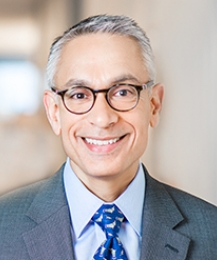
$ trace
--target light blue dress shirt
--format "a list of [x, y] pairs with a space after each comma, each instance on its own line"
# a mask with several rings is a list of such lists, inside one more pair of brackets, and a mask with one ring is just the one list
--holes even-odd
[[[105, 202], [100, 199], [90, 192], [81, 181], [77, 178], [70, 165], [70, 161], [68, 158], [64, 170], [64, 183], [69, 206], [72, 225], [71, 229], [72, 233], [73, 245], [76, 260], [91, 260], [94, 254], [103, 241], [106, 239], [105, 235], [101, 228], [95, 223], [91, 219], [95, 213]], [[122, 225], [118, 235], [126, 251], [129, 260], [135, 260], [139, 259], [142, 234], [142, 214], [145, 192], [145, 177], [142, 166], [140, 163], [139, 169], [136, 176], [124, 192], [112, 203], [116, 204], [125, 216], [127, 220]]]

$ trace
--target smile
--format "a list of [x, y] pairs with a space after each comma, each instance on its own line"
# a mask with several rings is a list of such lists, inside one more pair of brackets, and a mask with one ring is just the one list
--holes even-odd
[[110, 145], [115, 143], [121, 139], [122, 138], [116, 138], [108, 140], [98, 140], [89, 138], [85, 138], [85, 141], [90, 144], [101, 146], [106, 145]]

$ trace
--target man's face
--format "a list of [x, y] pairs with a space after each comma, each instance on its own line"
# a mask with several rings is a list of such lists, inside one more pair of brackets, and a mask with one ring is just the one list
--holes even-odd
[[[104, 93], [98, 93], [94, 107], [88, 113], [81, 115], [75, 115], [66, 110], [60, 97], [49, 91], [45, 91], [44, 101], [48, 116], [54, 131], [57, 135], [61, 135], [64, 148], [71, 161], [71, 165], [77, 175], [87, 186], [91, 180], [102, 179], [113, 179], [119, 181], [131, 181], [135, 175], [139, 163], [139, 159], [145, 151], [147, 145], [149, 125], [153, 126], [157, 125], [158, 115], [161, 107], [161, 103], [163, 92], [162, 86], [156, 85], [151, 93], [147, 90], [142, 90], [138, 104], [133, 110], [126, 112], [118, 112], [112, 109], [106, 101]], [[80, 82], [93, 89], [104, 89], [118, 83], [129, 83], [137, 85], [141, 85], [149, 80], [148, 75], [142, 57], [139, 45], [133, 40], [127, 37], [108, 34], [91, 34], [80, 36], [70, 41], [64, 48], [59, 62], [55, 79], [55, 87], [60, 90], [66, 89], [70, 82]]]

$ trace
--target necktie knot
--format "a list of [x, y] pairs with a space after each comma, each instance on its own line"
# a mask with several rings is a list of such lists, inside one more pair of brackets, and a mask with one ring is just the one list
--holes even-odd
[[122, 223], [124, 219], [124, 216], [117, 206], [113, 204], [109, 205], [105, 204], [100, 207], [100, 208], [95, 214], [92, 219], [95, 222], [100, 226], [105, 233], [107, 238], [117, 236], [117, 234], [119, 231]]

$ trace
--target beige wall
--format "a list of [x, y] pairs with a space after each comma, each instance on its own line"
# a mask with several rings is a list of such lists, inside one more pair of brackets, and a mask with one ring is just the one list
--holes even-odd
[[[60, 140], [53, 133], [47, 121], [43, 105], [38, 112], [32, 115], [22, 115], [14, 117], [8, 117], [0, 115], [0, 195], [8, 191], [35, 181], [51, 176], [61, 165], [65, 159], [65, 155], [62, 148]], [[34, 0], [31, 1], [32, 5], [24, 0], [14, 1], [12, 0], [0, 0], [0, 31], [0, 56], [23, 56], [36, 64], [39, 68], [42, 77], [39, 84], [41, 100], [43, 91], [46, 86], [45, 81], [45, 68], [51, 43], [60, 34], [69, 26], [70, 15], [68, 0], [48, 0], [44, 1]], [[9, 6], [4, 11], [3, 9], [7, 1]], [[10, 10], [9, 14], [6, 13]], [[13, 9], [11, 5], [14, 5]]]
[[[117, 14], [123, 14], [133, 17], [144, 28], [150, 38], [155, 53], [158, 75], [158, 80], [164, 83], [166, 92], [161, 121], [157, 129], [150, 132], [150, 141], [148, 149], [143, 159], [152, 175], [159, 179], [181, 188], [205, 199], [217, 205], [217, 104], [216, 100], [217, 94], [216, 78], [217, 58], [217, 2], [213, 0], [166, 0], [162, 1], [156, 0], [111, 0], [107, 1], [97, 0], [83, 0], [79, 2], [82, 6], [80, 16], [82, 18], [100, 13]], [[74, 10], [72, 4], [69, 9], [67, 0], [42, 1], [42, 5], [32, 17], [37, 24], [42, 37], [35, 59], [42, 69], [45, 65], [49, 46], [54, 38], [67, 27], [73, 19]], [[36, 166], [33, 176], [42, 177], [38, 172], [42, 172], [42, 168], [51, 168], [52, 160], [59, 163], [65, 159], [58, 141], [55, 145], [55, 139], [48, 126], [43, 128], [45, 133], [52, 137], [52, 142], [47, 141], [47, 147], [31, 146], [32, 150], [51, 152], [51, 161], [41, 155], [34, 159]], [[14, 179], [15, 172], [13, 166], [8, 167], [2, 162], [0, 157], [0, 178], [11, 175]], [[28, 151], [20, 160], [20, 168], [25, 174], [20, 174], [23, 179], [30, 171], [31, 166], [25, 167], [23, 158], [28, 158]], [[44, 163], [50, 161], [43, 167], [37, 169], [37, 163]], [[7, 150], [10, 160], [13, 162], [14, 154]], [[29, 158], [37, 157], [37, 153], [32, 151]], [[5, 149], [1, 148], [2, 153], [5, 157]], [[24, 142], [19, 143], [21, 149]], [[6, 178], [10, 184], [9, 177]], [[12, 148], [13, 153], [16, 148]], [[16, 169], [19, 168], [16, 163]]]

